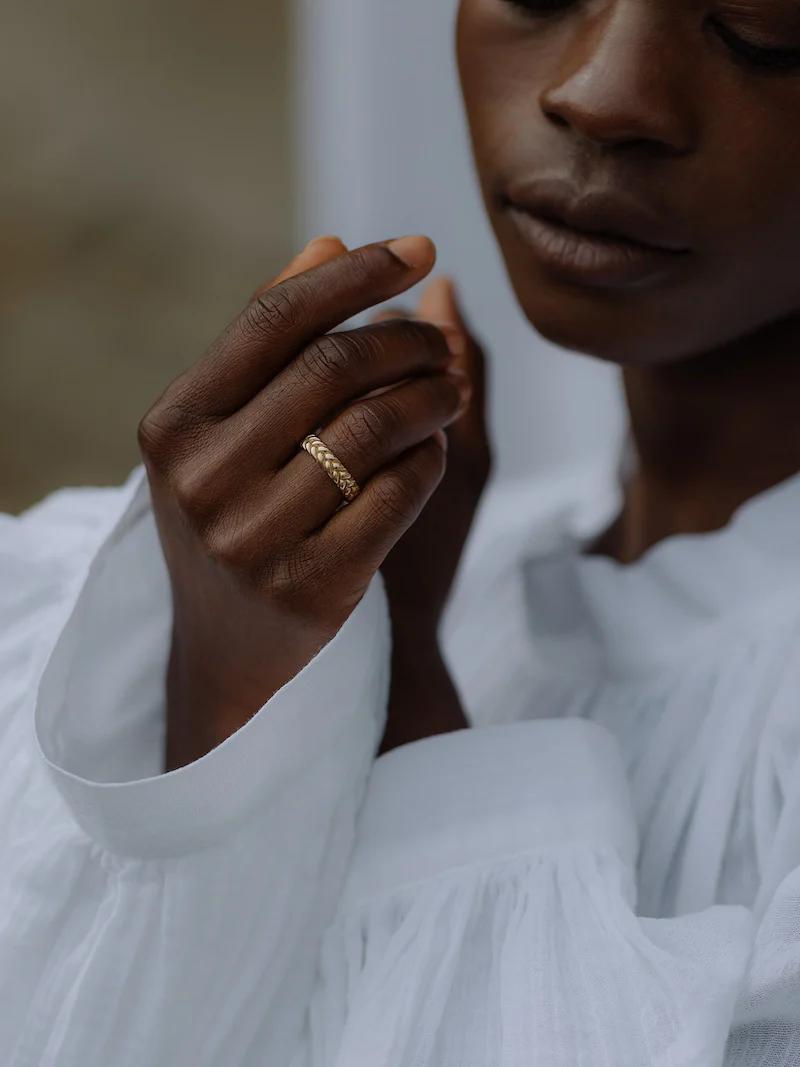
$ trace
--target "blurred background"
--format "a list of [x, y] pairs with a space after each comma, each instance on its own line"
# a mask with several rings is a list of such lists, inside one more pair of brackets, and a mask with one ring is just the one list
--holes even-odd
[[491, 356], [491, 420], [499, 479], [526, 479], [559, 465], [614, 464], [624, 429], [617, 372], [586, 358], [558, 351], [535, 335], [516, 307], [479, 200], [458, 90], [452, 42], [456, 0], [403, 0], [231, 0], [223, 6], [202, 0], [64, 0], [53, 6], [6, 0], [0, 44], [0, 251], [4, 265], [0, 290], [0, 511], [18, 511], [61, 485], [118, 483], [136, 462], [135, 424], [169, 381], [196, 359], [262, 280], [271, 277], [315, 233], [338, 233], [349, 246], [405, 233], [428, 232], [439, 246], [438, 270], [454, 274], [467, 311]]

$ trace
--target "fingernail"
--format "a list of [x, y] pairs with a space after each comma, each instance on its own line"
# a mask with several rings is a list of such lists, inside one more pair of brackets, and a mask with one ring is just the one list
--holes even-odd
[[311, 239], [302, 251], [306, 251], [316, 244], [320, 242], [332, 240], [338, 241], [344, 243], [339, 235], [320, 235]]
[[466, 351], [466, 340], [462, 332], [451, 324], [434, 321], [432, 324], [442, 331], [445, 337], [451, 356], [455, 358], [463, 357]]
[[415, 268], [418, 264], [418, 247], [419, 237], [415, 236], [406, 236], [387, 242], [386, 247], [409, 268]]

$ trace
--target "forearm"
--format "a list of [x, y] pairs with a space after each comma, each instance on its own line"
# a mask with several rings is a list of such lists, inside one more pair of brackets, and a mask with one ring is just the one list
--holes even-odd
[[460, 698], [441, 653], [435, 628], [401, 624], [396, 618], [393, 625], [392, 671], [387, 723], [379, 754], [423, 738], [467, 728], [469, 724], [463, 710]]

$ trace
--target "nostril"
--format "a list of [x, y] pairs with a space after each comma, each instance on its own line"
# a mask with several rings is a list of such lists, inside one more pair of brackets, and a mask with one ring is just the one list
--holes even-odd
[[569, 127], [569, 121], [561, 114], [551, 109], [546, 108], [544, 109], [546, 117], [555, 125], [561, 127]]

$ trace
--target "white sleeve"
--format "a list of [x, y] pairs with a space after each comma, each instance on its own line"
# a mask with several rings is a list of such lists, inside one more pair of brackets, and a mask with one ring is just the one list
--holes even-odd
[[388, 696], [390, 641], [388, 606], [380, 573], [335, 637], [238, 732], [199, 761], [162, 775], [164, 674], [169, 648], [172, 600], [141, 467], [121, 489], [62, 491], [18, 518], [0, 517], [0, 951], [0, 1061], [6, 1067], [242, 1067], [287, 1062], [297, 1052], [322, 932], [334, 913], [353, 845], [356, 818], [383, 725]]
[[[571, 1067], [607, 1064], [616, 1067], [788, 1067], [799, 1062], [796, 1023], [800, 1015], [800, 939], [797, 878], [761, 928], [757, 953], [748, 971], [755, 925], [753, 912], [741, 906], [722, 906], [668, 920], [637, 917], [635, 877], [637, 834], [617, 740], [604, 728], [582, 719], [495, 725], [427, 739], [393, 751], [377, 759], [362, 814], [358, 841], [338, 915], [325, 938], [320, 983], [313, 1002], [315, 1067], [367, 1065], [374, 1067]], [[794, 1052], [772, 1053], [791, 1030]], [[749, 988], [751, 1025], [739, 1027]]]

